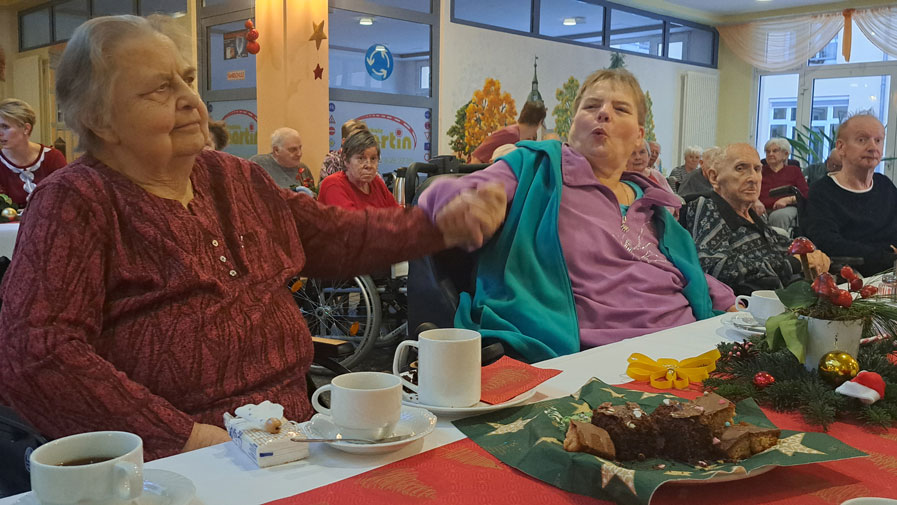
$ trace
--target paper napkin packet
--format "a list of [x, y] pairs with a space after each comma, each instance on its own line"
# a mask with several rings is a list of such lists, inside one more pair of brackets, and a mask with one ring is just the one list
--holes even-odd
[[536, 387], [543, 382], [561, 373], [561, 370], [539, 368], [503, 355], [498, 361], [482, 368], [481, 391], [481, 400], [486, 403], [493, 404], [500, 404]]
[[[298, 423], [284, 419], [282, 406], [265, 401], [258, 405], [249, 405], [236, 409], [234, 416], [227, 412], [223, 415], [225, 427], [234, 444], [261, 468], [277, 465], [303, 459], [309, 455], [309, 444], [293, 442], [291, 438], [309, 438], [303, 427]], [[266, 430], [266, 422], [271, 419], [276, 419], [280, 422], [279, 431], [274, 434]]]

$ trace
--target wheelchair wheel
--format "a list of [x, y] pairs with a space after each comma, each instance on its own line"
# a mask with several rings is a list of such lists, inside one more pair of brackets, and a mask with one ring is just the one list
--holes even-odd
[[[365, 275], [344, 281], [324, 281], [316, 279], [307, 279], [293, 295], [302, 312], [312, 336], [343, 340], [353, 344], [355, 350], [339, 362], [344, 366], [351, 369], [368, 355], [380, 334], [381, 306], [379, 294], [370, 276]], [[313, 365], [310, 370], [316, 374], [325, 374], [329, 373], [324, 367]]]

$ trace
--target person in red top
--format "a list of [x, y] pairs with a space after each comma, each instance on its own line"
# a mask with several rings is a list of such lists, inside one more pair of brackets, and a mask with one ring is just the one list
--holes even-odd
[[491, 133], [471, 155], [471, 163], [487, 163], [492, 161], [494, 150], [500, 146], [507, 144], [515, 144], [522, 140], [536, 140], [538, 132], [547, 114], [544, 103], [528, 101], [524, 105], [516, 124], [507, 126]]
[[26, 102], [11, 98], [0, 101], [0, 165], [0, 193], [5, 193], [20, 207], [25, 206], [36, 185], [51, 173], [67, 164], [65, 157], [60, 151], [29, 140], [36, 120], [35, 112]]
[[324, 179], [321, 184], [318, 197], [319, 202], [349, 209], [382, 208], [395, 208], [400, 206], [377, 173], [380, 157], [380, 150], [376, 137], [366, 129], [358, 131], [347, 138], [342, 148], [346, 169]]
[[770, 190], [783, 186], [795, 186], [805, 199], [808, 195], [808, 186], [800, 167], [787, 163], [791, 150], [790, 144], [783, 138], [772, 138], [764, 146], [766, 157], [763, 165], [761, 190], [759, 200], [765, 207], [768, 213], [768, 221], [770, 225], [789, 231], [797, 225], [796, 195], [777, 198], [769, 196]]
[[95, 17], [76, 28], [57, 66], [56, 97], [69, 126], [77, 133], [87, 154], [36, 187], [20, 230], [12, 262], [0, 288], [0, 398], [50, 439], [87, 431], [115, 430], [133, 432], [143, 439], [146, 458], [153, 459], [229, 441], [221, 416], [245, 404], [268, 400], [281, 404], [288, 420], [305, 421], [312, 415], [304, 378], [312, 358], [313, 345], [304, 319], [285, 284], [294, 277], [345, 278], [450, 246], [483, 244], [499, 223], [480, 219], [467, 229], [457, 227], [469, 209], [436, 218], [436, 227], [421, 209], [368, 209], [356, 212], [322, 205], [311, 198], [279, 187], [260, 166], [223, 152], [204, 149], [209, 115], [193, 86], [195, 72], [169, 34], [163, 21], [130, 16]]

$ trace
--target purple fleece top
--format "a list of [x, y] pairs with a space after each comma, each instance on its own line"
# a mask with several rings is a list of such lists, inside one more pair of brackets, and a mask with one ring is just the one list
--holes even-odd
[[[676, 196], [662, 189], [641, 174], [623, 172], [622, 179], [637, 183], [644, 191], [644, 196], [631, 205], [624, 219], [612, 190], [599, 182], [585, 158], [565, 144], [562, 149], [562, 167], [563, 187], [559, 213], [558, 232], [571, 283], [579, 323], [581, 344], [586, 349], [696, 321], [690, 306], [682, 292], [685, 282], [683, 275], [659, 250], [657, 237], [651, 220], [654, 205], [679, 208], [680, 202]], [[446, 178], [435, 183], [420, 196], [420, 205], [432, 219], [442, 207], [460, 192], [490, 182], [503, 184], [510, 204], [517, 190], [517, 181], [507, 162], [499, 161], [484, 170], [459, 178]], [[735, 303], [731, 288], [706, 274], [713, 308], [724, 311]]]

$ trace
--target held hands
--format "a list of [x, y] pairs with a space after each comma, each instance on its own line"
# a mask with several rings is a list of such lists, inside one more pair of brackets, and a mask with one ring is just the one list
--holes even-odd
[[496, 183], [490, 183], [473, 190], [463, 191], [442, 208], [436, 216], [436, 224], [442, 233], [447, 246], [452, 247], [461, 247], [471, 251], [479, 248], [493, 235], [506, 217], [507, 197], [503, 186]]
[[793, 203], [796, 203], [796, 197], [792, 196], [786, 197], [781, 198], [774, 202], [773, 207], [775, 211], [779, 209], [784, 208]]
[[231, 441], [231, 438], [225, 430], [219, 427], [207, 424], [194, 423], [191, 433], [181, 452], [183, 453], [218, 444]]
[[754, 211], [758, 216], [762, 216], [766, 211], [764, 204], [759, 200], [756, 200], [752, 205], [752, 207]]

